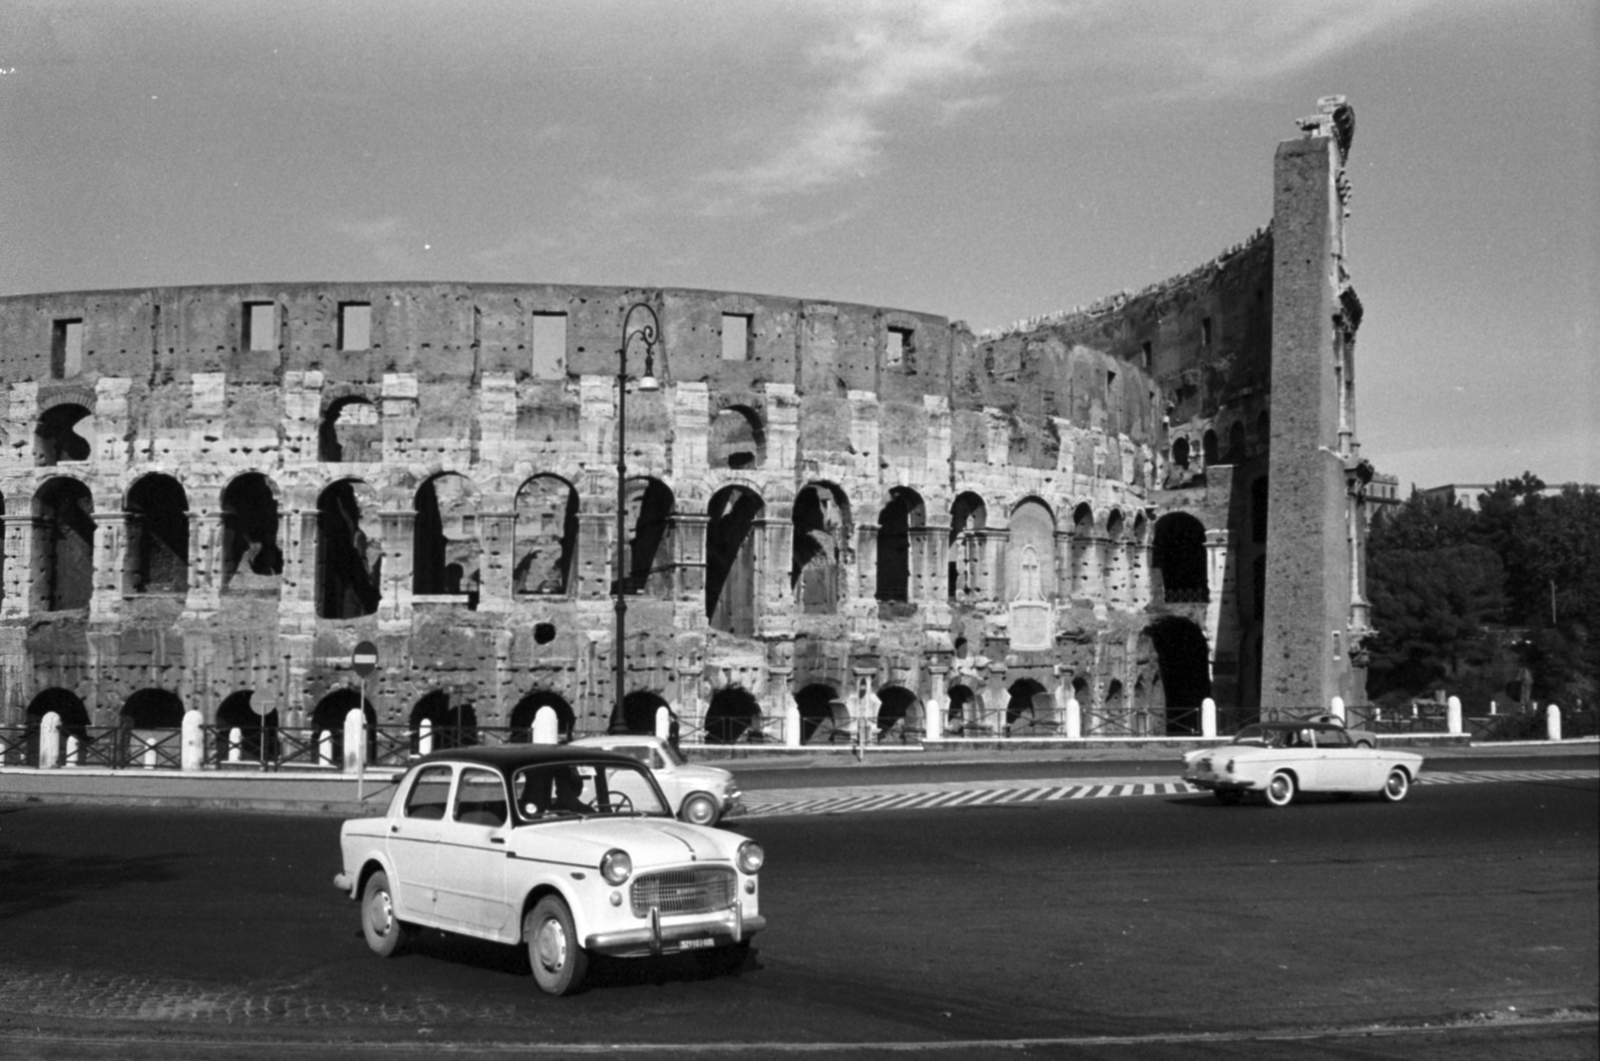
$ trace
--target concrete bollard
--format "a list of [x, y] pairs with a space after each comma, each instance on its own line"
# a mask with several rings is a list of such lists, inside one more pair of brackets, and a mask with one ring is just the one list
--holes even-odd
[[793, 695], [787, 695], [784, 713], [784, 743], [787, 748], [800, 748], [802, 730], [800, 713], [797, 701]]
[[1556, 704], [1552, 703], [1547, 706], [1546, 715], [1547, 736], [1550, 741], [1558, 742], [1562, 740], [1562, 732], [1561, 713], [1559, 708]]
[[39, 734], [38, 763], [39, 769], [52, 769], [59, 766], [60, 736], [61, 719], [59, 715], [52, 711], [45, 714], [40, 723]]
[[64, 760], [62, 765], [67, 768], [79, 766], [80, 754], [80, 746], [77, 737], [69, 735], [66, 739]]
[[1082, 725], [1082, 713], [1080, 704], [1076, 697], [1069, 697], [1065, 706], [1065, 727], [1066, 739], [1071, 740], [1081, 739]]
[[1462, 705], [1459, 698], [1455, 696], [1450, 696], [1447, 701], [1447, 731], [1453, 735], [1460, 735], [1463, 731]]
[[532, 736], [534, 744], [559, 744], [559, 722], [555, 710], [547, 705], [539, 708], [535, 715]]
[[184, 772], [198, 772], [204, 768], [204, 755], [203, 716], [198, 709], [191, 709], [183, 715], [180, 742], [180, 769]]
[[[430, 720], [424, 719], [419, 723], [418, 732], [418, 754], [424, 756], [432, 753], [433, 747], [433, 727]], [[536, 729], [534, 740], [538, 741]]]
[[1214, 699], [1208, 697], [1203, 699], [1201, 707], [1201, 721], [1202, 737], [1213, 738], [1217, 735], [1217, 706]]
[[229, 743], [227, 759], [229, 763], [238, 763], [242, 761], [242, 730], [238, 727], [230, 728], [228, 739]]
[[657, 708], [655, 715], [655, 734], [659, 739], [669, 740], [671, 731], [671, 711], [667, 706], [663, 705]]
[[1333, 696], [1330, 702], [1330, 714], [1337, 718], [1342, 725], [1347, 722], [1346, 706], [1342, 697], [1338, 696]]
[[334, 764], [333, 741], [333, 731], [324, 729], [316, 731], [315, 742], [317, 750], [317, 765], [330, 765]]
[[934, 696], [930, 696], [923, 709], [924, 717], [924, 742], [938, 742], [943, 740], [944, 734], [945, 706]]
[[343, 757], [342, 770], [347, 773], [357, 773], [364, 767], [366, 748], [366, 720], [364, 711], [359, 707], [353, 707], [347, 713], [344, 724]]
[[141, 768], [148, 770], [154, 770], [158, 767], [159, 754], [155, 744], [155, 736], [147, 731], [144, 735], [145, 746], [141, 758]]

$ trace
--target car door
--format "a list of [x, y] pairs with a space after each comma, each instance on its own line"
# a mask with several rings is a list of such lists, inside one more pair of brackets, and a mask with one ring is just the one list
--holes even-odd
[[420, 768], [414, 776], [398, 813], [390, 819], [387, 849], [397, 879], [395, 896], [401, 918], [431, 924], [437, 920], [436, 872], [438, 845], [443, 829], [454, 770], [449, 764], [435, 764]]
[[1370, 754], [1364, 749], [1357, 749], [1343, 728], [1330, 726], [1316, 729], [1315, 734], [1319, 755], [1318, 786], [1324, 790], [1349, 792], [1363, 790], [1368, 787], [1367, 776], [1370, 771]]
[[507, 831], [509, 819], [509, 806], [503, 781], [497, 771], [465, 765], [457, 780], [449, 814], [444, 822], [439, 844], [436, 871], [439, 919], [447, 927], [469, 934], [497, 938], [504, 935], [509, 915], [506, 900]]

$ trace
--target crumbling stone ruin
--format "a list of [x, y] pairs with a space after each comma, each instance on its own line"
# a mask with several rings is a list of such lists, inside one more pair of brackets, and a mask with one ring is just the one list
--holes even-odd
[[[517, 284], [402, 283], [260, 284], [38, 294], [0, 298], [0, 496], [5, 520], [0, 632], [0, 724], [17, 725], [53, 709], [70, 724], [173, 726], [188, 708], [215, 724], [338, 728], [356, 698], [350, 651], [363, 639], [378, 645], [382, 665], [365, 689], [377, 723], [528, 727], [539, 707], [553, 707], [563, 731], [653, 727], [656, 707], [670, 704], [685, 738], [721, 742], [775, 737], [792, 702], [810, 742], [865, 730], [884, 739], [937, 727], [970, 735], [1057, 736], [1069, 697], [1083, 705], [1085, 736], [1196, 733], [1204, 697], [1237, 721], [1270, 706], [1362, 701], [1362, 467], [1354, 439], [1352, 342], [1360, 314], [1342, 256], [1350, 111], [1336, 96], [1279, 152], [1272, 222], [1211, 262], [1153, 287], [985, 335], [926, 312], [726, 292]], [[652, 368], [662, 386], [627, 394], [622, 570], [616, 570], [618, 378], [622, 320], [640, 302], [660, 321]], [[615, 643], [612, 592], [628, 594], [626, 645]], [[625, 651], [625, 700], [616, 710], [615, 653]], [[626, 373], [643, 374], [635, 341]]]

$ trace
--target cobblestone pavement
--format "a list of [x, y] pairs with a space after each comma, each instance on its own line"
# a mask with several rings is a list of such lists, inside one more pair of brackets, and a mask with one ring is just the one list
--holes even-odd
[[[1070, 784], [1050, 779], [1011, 781], [1003, 788], [976, 788], [969, 782], [934, 783], [913, 785], [877, 785], [831, 790], [828, 796], [817, 796], [814, 789], [768, 790], [746, 794], [746, 818], [785, 815], [822, 815], [891, 810], [905, 810], [1022, 803], [1091, 798], [1196, 794], [1203, 791], [1180, 780], [1154, 781], [1147, 778], [1099, 779]], [[1477, 771], [1423, 773], [1418, 785], [1477, 783], [1515, 781], [1529, 782], [1600, 778], [1600, 769]]]

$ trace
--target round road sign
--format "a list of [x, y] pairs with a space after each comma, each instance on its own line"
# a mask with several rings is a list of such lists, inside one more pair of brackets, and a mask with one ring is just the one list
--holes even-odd
[[352, 653], [351, 665], [358, 675], [364, 678], [372, 673], [378, 664], [378, 653], [377, 648], [371, 641], [362, 641], [356, 645]]

